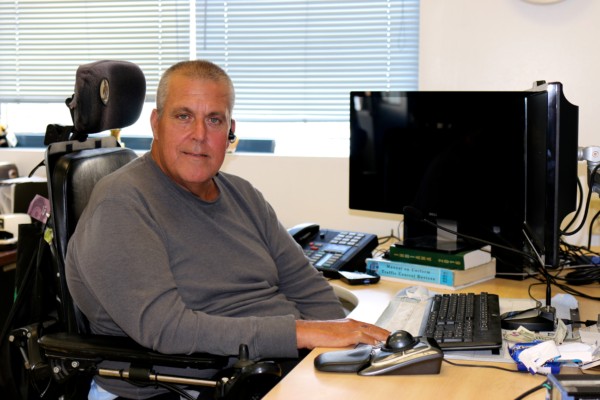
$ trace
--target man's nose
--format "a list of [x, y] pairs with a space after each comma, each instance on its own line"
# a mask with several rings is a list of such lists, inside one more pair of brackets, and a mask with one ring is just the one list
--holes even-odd
[[206, 138], [207, 134], [207, 130], [205, 125], [203, 121], [196, 121], [192, 128], [193, 130], [192, 134], [194, 139], [198, 140], [199, 141], [204, 141]]

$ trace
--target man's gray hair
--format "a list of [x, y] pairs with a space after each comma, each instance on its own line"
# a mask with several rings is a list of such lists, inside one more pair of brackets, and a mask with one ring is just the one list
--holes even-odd
[[235, 101], [235, 91], [233, 83], [228, 74], [219, 66], [209, 61], [203, 60], [191, 60], [177, 63], [168, 68], [163, 74], [159, 82], [156, 99], [156, 107], [159, 114], [161, 114], [167, 97], [170, 77], [174, 74], [180, 74], [190, 78], [201, 80], [208, 80], [216, 82], [225, 81], [230, 89], [229, 107], [230, 113], [233, 109]]

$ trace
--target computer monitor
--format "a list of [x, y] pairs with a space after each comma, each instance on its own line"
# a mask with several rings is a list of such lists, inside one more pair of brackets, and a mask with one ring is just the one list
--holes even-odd
[[557, 268], [560, 263], [560, 248], [561, 224], [567, 215], [576, 209], [578, 176], [577, 171], [578, 158], [577, 154], [578, 144], [578, 107], [570, 103], [564, 96], [562, 84], [556, 82], [541, 85], [538, 90], [543, 95], [529, 98], [529, 102], [540, 102], [531, 108], [535, 113], [530, 118], [527, 165], [527, 181], [528, 193], [524, 226], [526, 236], [532, 243], [534, 250], [543, 255], [546, 268]]
[[[442, 231], [427, 223], [411, 218], [404, 218], [403, 245], [446, 251], [457, 251], [482, 244], [463, 239], [467, 235], [522, 251], [532, 251], [529, 241], [533, 241], [536, 251], [557, 263], [558, 229], [564, 216], [575, 209], [577, 186], [577, 109], [563, 97], [561, 84], [543, 84], [526, 91], [468, 91], [460, 92], [424, 91], [352, 92], [350, 96], [350, 158], [349, 207], [356, 210], [403, 214], [406, 207], [416, 210], [428, 220], [461, 234], [454, 238], [440, 238]], [[498, 270], [521, 271], [525, 260], [516, 253], [506, 252], [497, 247], [492, 250], [498, 261]]]

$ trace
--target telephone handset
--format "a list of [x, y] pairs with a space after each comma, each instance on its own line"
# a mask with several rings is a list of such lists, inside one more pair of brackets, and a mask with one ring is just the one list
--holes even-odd
[[378, 243], [376, 235], [366, 233], [323, 229], [317, 224], [311, 223], [303, 223], [287, 230], [291, 236], [298, 242], [313, 265], [327, 277], [334, 278], [339, 278], [339, 271], [365, 271], [367, 258], [372, 257], [372, 251], [377, 247]]

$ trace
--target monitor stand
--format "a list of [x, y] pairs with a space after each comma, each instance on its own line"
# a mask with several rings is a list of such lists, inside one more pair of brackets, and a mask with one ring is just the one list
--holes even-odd
[[404, 240], [397, 243], [397, 245], [417, 250], [421, 250], [433, 252], [437, 252], [449, 254], [453, 254], [477, 248], [479, 247], [460, 241], [456, 242], [448, 241], [441, 241], [434, 237], [420, 237], [416, 238], [407, 238]]
[[420, 250], [453, 254], [465, 251], [477, 249], [482, 247], [482, 245], [468, 242], [451, 232], [456, 232], [456, 224], [449, 221], [437, 221], [438, 228], [431, 226], [425, 226], [405, 221], [404, 226], [404, 240], [397, 244], [400, 246]]

